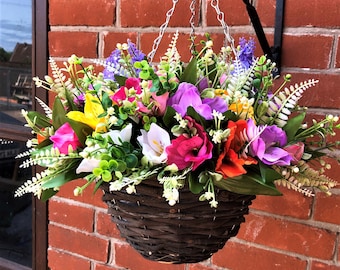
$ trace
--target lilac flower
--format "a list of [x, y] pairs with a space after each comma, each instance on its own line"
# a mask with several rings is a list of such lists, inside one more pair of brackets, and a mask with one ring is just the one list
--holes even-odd
[[240, 48], [240, 50], [238, 56], [242, 64], [245, 69], [249, 69], [254, 60], [255, 43], [254, 39], [249, 39], [249, 41], [242, 37], [239, 42]]
[[103, 71], [104, 80], [105, 79], [114, 80], [114, 76], [116, 73], [114, 72], [115, 68], [120, 66], [119, 61], [121, 58], [121, 52], [119, 49], [115, 49], [111, 54], [106, 60], [105, 63], [106, 63], [106, 67]]
[[197, 88], [193, 85], [189, 83], [184, 82], [179, 84], [178, 90], [176, 92], [173, 96], [169, 98], [167, 105], [173, 107], [183, 118], [186, 114], [187, 110], [189, 106], [192, 106], [196, 111], [198, 113], [207, 120], [211, 120], [213, 118], [212, 114], [213, 110], [223, 113], [227, 110], [227, 104], [223, 99], [219, 97], [211, 98], [207, 98], [202, 101], [200, 94]]
[[[106, 60], [106, 67], [103, 72], [104, 78], [105, 79], [107, 79], [115, 81], [114, 75], [119, 75], [127, 77], [131, 76], [128, 72], [120, 62], [123, 56], [123, 60], [124, 58], [124, 54], [122, 57], [122, 51], [119, 49], [115, 49], [111, 54]], [[134, 63], [139, 61], [144, 60], [146, 55], [136, 48], [136, 45], [129, 40], [127, 42], [128, 46], [127, 50], [129, 55], [131, 56], [131, 59], [132, 69], [134, 69], [138, 77], [140, 71], [139, 69], [135, 69], [133, 66]]]
[[247, 120], [247, 135], [250, 141], [249, 149], [252, 156], [257, 156], [264, 164], [271, 165], [285, 166], [290, 165], [292, 158], [290, 154], [286, 151], [282, 149], [287, 143], [287, 137], [285, 132], [280, 128], [276, 126], [267, 126], [260, 132], [258, 127], [254, 123], [252, 119]]
[[146, 55], [136, 48], [136, 45], [129, 40], [128, 41], [128, 53], [132, 56], [131, 61], [132, 59], [132, 63], [138, 62], [144, 60]]

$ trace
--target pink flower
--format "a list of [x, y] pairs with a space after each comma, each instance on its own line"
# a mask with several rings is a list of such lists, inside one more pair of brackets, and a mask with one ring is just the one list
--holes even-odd
[[188, 128], [196, 131], [196, 133], [190, 136], [186, 134], [181, 134], [177, 139], [172, 140], [171, 145], [166, 148], [166, 151], [168, 156], [167, 165], [176, 164], [178, 169], [182, 170], [191, 166], [193, 171], [206, 160], [211, 158], [212, 154], [213, 144], [209, 140], [207, 134], [204, 130], [202, 126], [196, 123], [193, 119], [189, 117], [185, 117], [184, 119], [188, 120]]
[[77, 135], [71, 127], [69, 123], [65, 123], [58, 129], [56, 131], [54, 135], [50, 136], [50, 139], [53, 143], [53, 147], [58, 149], [62, 154], [68, 154], [68, 148], [71, 146], [74, 151], [78, 146], [82, 146], [78, 139]]
[[150, 110], [149, 105], [149, 104], [144, 105], [142, 102], [138, 102], [139, 111], [150, 115], [163, 116], [165, 112], [166, 108], [167, 101], [169, 97], [169, 92], [167, 92], [163, 94], [159, 96], [158, 97], [156, 93], [152, 93], [151, 96], [150, 100], [150, 104], [154, 104], [153, 105]]
[[302, 158], [304, 151], [304, 143], [300, 142], [298, 142], [292, 145], [288, 145], [284, 147], [284, 150], [287, 151], [292, 158], [291, 163], [292, 165], [296, 165], [301, 158]]

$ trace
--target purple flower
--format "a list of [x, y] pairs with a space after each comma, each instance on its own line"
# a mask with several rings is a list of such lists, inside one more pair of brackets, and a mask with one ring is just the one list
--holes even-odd
[[129, 40], [128, 41], [128, 52], [131, 56], [132, 63], [138, 62], [144, 60], [146, 55], [135, 47], [137, 46]]
[[239, 42], [240, 48], [240, 50], [238, 56], [244, 68], [248, 69], [251, 65], [252, 64], [254, 59], [255, 43], [254, 39], [249, 39], [249, 41], [242, 37]]
[[271, 165], [286, 166], [291, 164], [292, 156], [288, 152], [282, 149], [287, 143], [287, 137], [285, 132], [280, 128], [276, 126], [266, 126], [262, 132], [258, 129], [251, 118], [247, 122], [247, 135], [250, 141], [249, 151], [251, 156], [257, 156], [264, 164]]
[[121, 52], [119, 49], [115, 49], [111, 54], [106, 60], [105, 65], [106, 63], [106, 67], [103, 71], [103, 73], [104, 79], [115, 80], [113, 76], [117, 73], [114, 72], [115, 68], [116, 68], [120, 66], [119, 61], [121, 58]]
[[227, 110], [227, 104], [223, 99], [219, 97], [211, 98], [207, 98], [202, 101], [200, 94], [197, 88], [193, 85], [189, 83], [184, 82], [179, 84], [179, 86], [176, 92], [173, 96], [169, 98], [167, 105], [173, 107], [183, 118], [186, 114], [187, 110], [189, 106], [192, 106], [196, 111], [198, 113], [207, 120], [209, 120], [213, 118], [212, 114], [213, 110], [223, 113]]
[[[115, 81], [114, 75], [119, 75], [127, 77], [129, 76], [128, 72], [125, 69], [121, 64], [120, 61], [122, 58], [122, 51], [116, 48], [106, 60], [106, 67], [103, 71], [104, 79], [107, 79]], [[144, 60], [146, 55], [136, 48], [136, 45], [129, 40], [126, 42], [128, 43], [128, 47], [127, 51], [128, 53], [131, 57], [131, 61], [132, 67], [135, 62], [136, 62]], [[133, 68], [138, 76], [140, 70], [133, 67]]]

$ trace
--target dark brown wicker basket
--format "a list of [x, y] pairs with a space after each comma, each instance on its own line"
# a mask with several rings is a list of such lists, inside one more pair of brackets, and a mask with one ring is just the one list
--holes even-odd
[[108, 211], [121, 234], [131, 246], [135, 249], [144, 257], [150, 260], [177, 264], [182, 263], [193, 263], [205, 260], [224, 246], [229, 238], [237, 235], [241, 223], [245, 220], [244, 215], [248, 214], [248, 207], [255, 196], [237, 194], [226, 191], [216, 191], [218, 205], [216, 209], [211, 207], [207, 201], [199, 202], [199, 195], [195, 195], [185, 188], [180, 190], [180, 202], [171, 208], [162, 196], [163, 188], [156, 180], [147, 180], [136, 186], [137, 194], [128, 194], [124, 191], [109, 192], [107, 183], [101, 187], [104, 191], [103, 200], [109, 207]]

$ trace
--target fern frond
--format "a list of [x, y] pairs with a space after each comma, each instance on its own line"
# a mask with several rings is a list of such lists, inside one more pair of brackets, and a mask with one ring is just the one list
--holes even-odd
[[234, 72], [229, 80], [229, 82], [227, 88], [228, 95], [229, 99], [229, 103], [233, 103], [236, 102], [239, 97], [239, 92], [243, 97], [248, 97], [252, 87], [253, 79], [255, 75], [255, 68], [257, 64], [257, 60], [255, 60], [250, 68], [246, 70], [243, 69], [238, 72]]
[[288, 88], [287, 86], [281, 91], [274, 94], [268, 101], [269, 107], [267, 113], [260, 119], [262, 120], [270, 125], [275, 124], [279, 126], [279, 127], [283, 127], [287, 122], [291, 113], [296, 107], [300, 98], [301, 98], [304, 92], [311, 87], [315, 86], [318, 82], [318, 80], [310, 79], [310, 80], [302, 82], [299, 84], [292, 85]]
[[45, 115], [49, 118], [52, 119], [52, 111], [50, 107], [44, 102], [39, 98], [36, 96], [35, 98], [44, 111]]
[[284, 178], [275, 181], [276, 184], [285, 186], [287, 187], [306, 194], [308, 189], [306, 188], [316, 188], [327, 194], [331, 194], [329, 190], [337, 185], [337, 182], [320, 173], [320, 172], [312, 168], [304, 161], [300, 161], [297, 166], [285, 168], [281, 167], [274, 167], [274, 169], [280, 173]]

